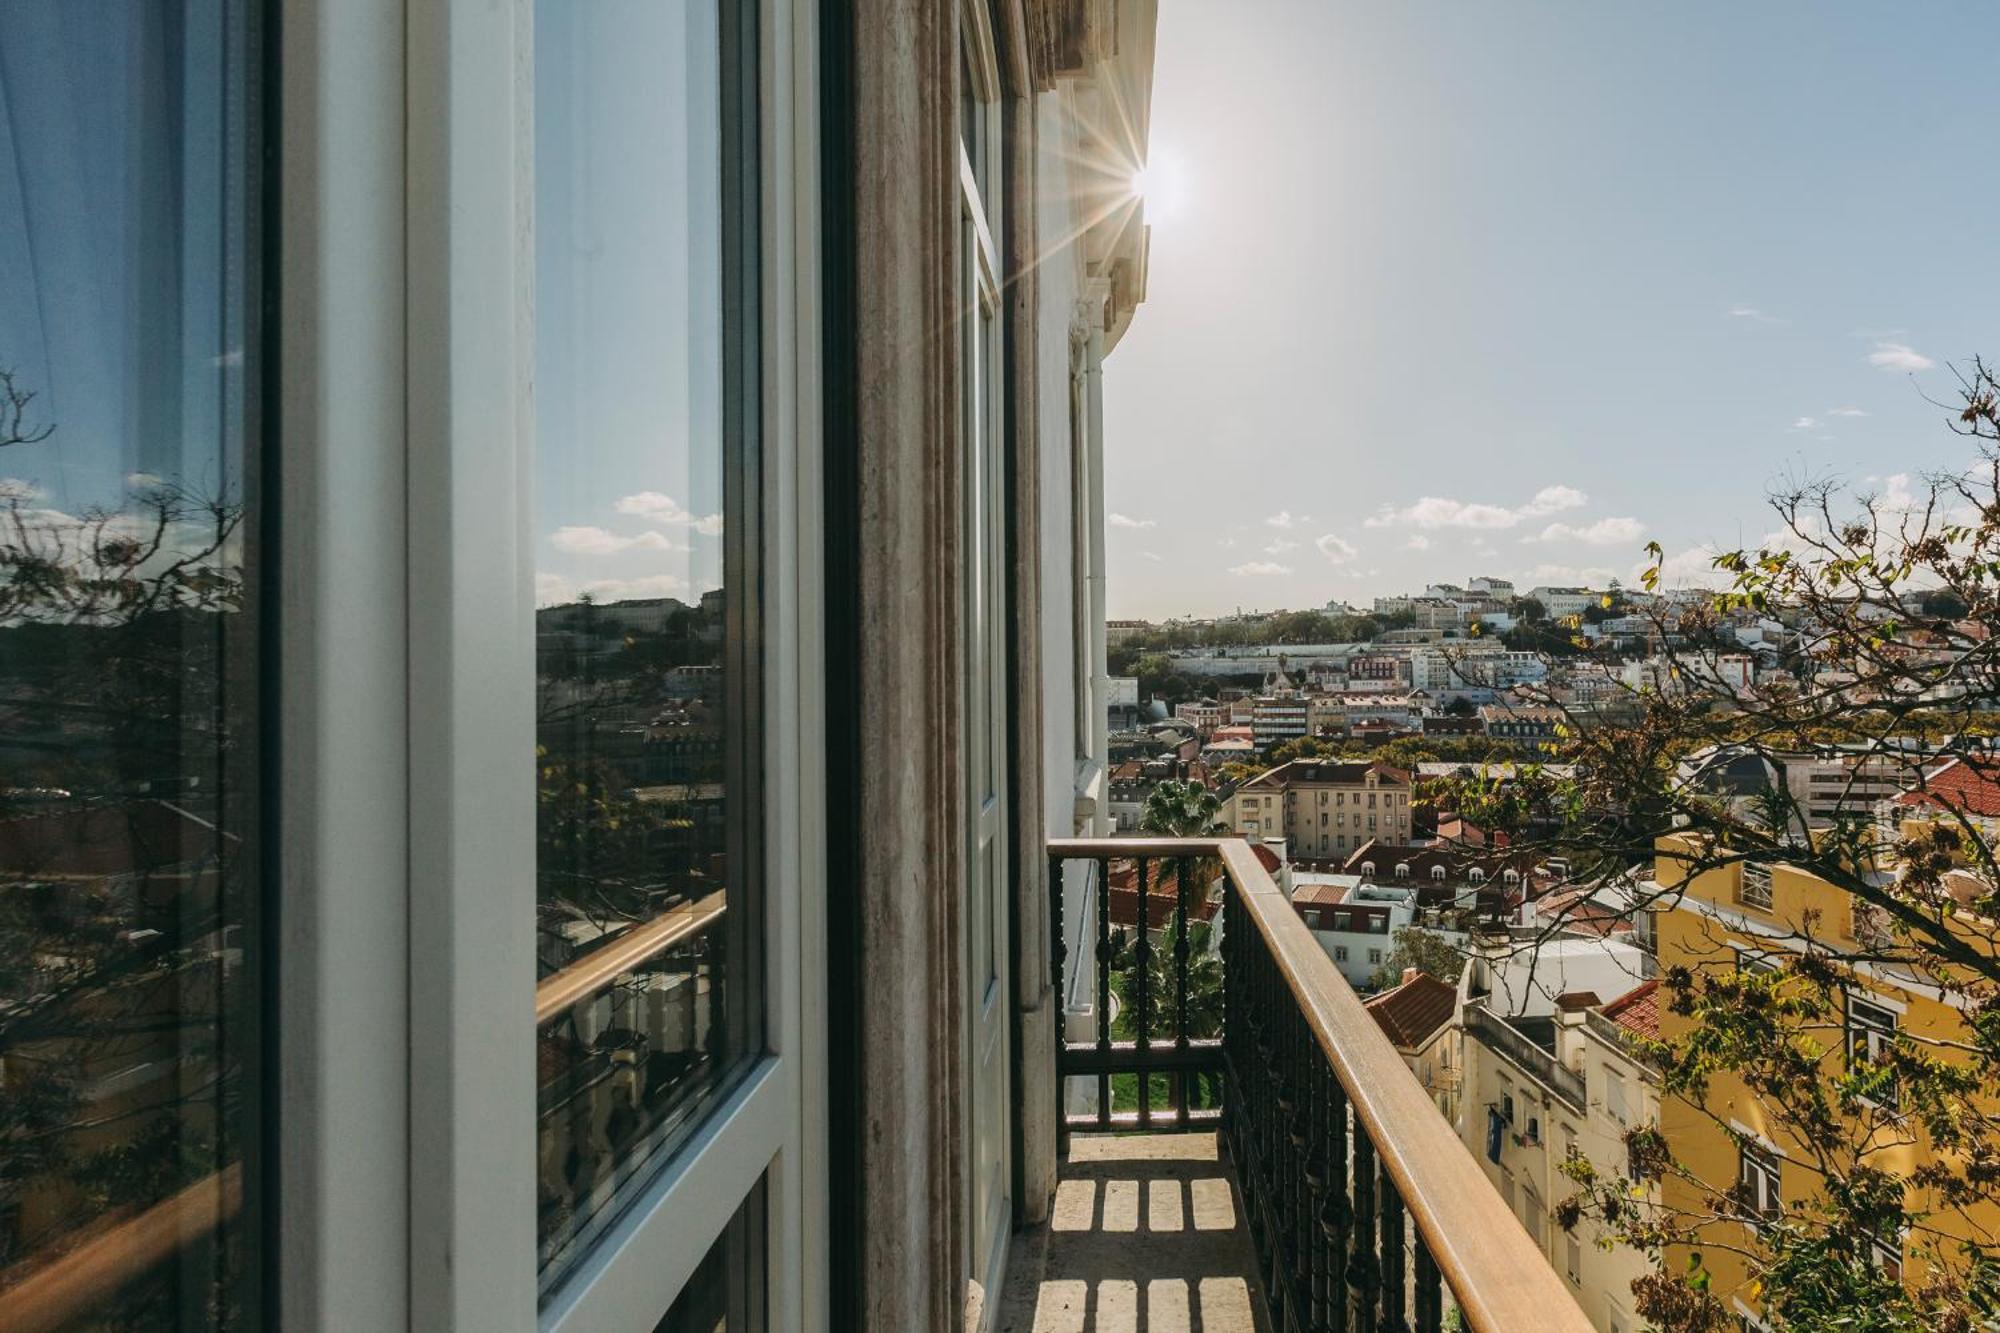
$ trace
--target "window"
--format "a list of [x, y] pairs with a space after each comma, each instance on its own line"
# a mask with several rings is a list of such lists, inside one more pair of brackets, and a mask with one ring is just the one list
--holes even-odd
[[1511, 1090], [1503, 1090], [1501, 1097], [1501, 1111], [1502, 1119], [1511, 1126], [1515, 1121], [1515, 1104]]
[[1469, 873], [1469, 879], [1472, 884], [1484, 884], [1486, 877], [1486, 873], [1483, 868], [1473, 867]]
[[[1849, 1069], [1856, 1072], [1881, 1066], [1886, 1062], [1897, 1035], [1897, 1014], [1883, 1006], [1860, 999], [1850, 993], [1847, 999], [1846, 1045]], [[1897, 1102], [1897, 1084], [1891, 1078], [1872, 1098], [1881, 1105], [1893, 1108]]]
[[1776, 973], [1781, 970], [1780, 961], [1774, 956], [1764, 953], [1754, 953], [1747, 950], [1738, 950], [1735, 964], [1740, 975], [1764, 975]]
[[[0, 1192], [0, 1251], [13, 1276], [63, 1256], [85, 1280], [36, 1305], [44, 1327], [269, 1330], [265, 1145], [277, 1108], [274, 1073], [263, 1060], [272, 965], [273, 740], [262, 721], [276, 629], [261, 610], [278, 577], [268, 492], [274, 404], [266, 401], [267, 229], [261, 7], [157, 0], [92, 8], [11, 4], [0, 19], [6, 189], [0, 191], [0, 398], [8, 427], [0, 457], [0, 939], [0, 1117], [7, 1143]], [[171, 1262], [136, 1263], [147, 1236], [172, 1238]]]
[[1869, 1258], [1872, 1265], [1889, 1280], [1901, 1282], [1903, 1273], [1903, 1261], [1904, 1239], [1900, 1233], [1895, 1238], [1877, 1238], [1871, 1241]]
[[1765, 911], [1771, 910], [1773, 903], [1772, 870], [1767, 864], [1745, 860], [1739, 866], [1739, 890], [1738, 899], [1741, 904]]
[[1446, 878], [1446, 868], [1442, 865], [1434, 865], [1431, 869], [1430, 873], [1431, 879], [1435, 882], [1443, 882]]
[[761, 1258], [766, 1230], [765, 1187], [761, 1182], [738, 1210], [698, 1266], [653, 1333], [749, 1333], [767, 1327]]
[[1565, 1239], [1565, 1270], [1569, 1281], [1576, 1286], [1581, 1284], [1581, 1248], [1579, 1243], [1574, 1237]]
[[1349, 951], [1346, 946], [1335, 946], [1333, 953], [1334, 958], [1336, 962], [1344, 962], [1348, 961]]
[[1738, 1190], [1742, 1204], [1758, 1220], [1772, 1220], [1783, 1214], [1780, 1187], [1781, 1158], [1772, 1150], [1745, 1138], [1740, 1147]]
[[1630, 1114], [1626, 1094], [1625, 1081], [1623, 1075], [1608, 1064], [1603, 1066], [1604, 1076], [1604, 1092], [1603, 1103], [1606, 1114], [1621, 1124], [1629, 1124]]
[[536, 533], [535, 563], [538, 1151], [537, 1178], [541, 1286], [545, 1296], [618, 1214], [623, 1197], [654, 1174], [764, 1046], [760, 857], [758, 586], [759, 405], [754, 114], [741, 109], [755, 71], [754, 13], [738, 0], [681, 6], [586, 6], [538, 0], [534, 22]]
[[1410, 875], [1410, 866], [1406, 863], [1399, 863], [1395, 866], [1393, 874], [1396, 879], [1407, 879]]
[[1379, 965], [1383, 959], [1383, 953], [1381, 949], [1377, 948], [1370, 948], [1368, 951], [1368, 960], [1370, 964]]

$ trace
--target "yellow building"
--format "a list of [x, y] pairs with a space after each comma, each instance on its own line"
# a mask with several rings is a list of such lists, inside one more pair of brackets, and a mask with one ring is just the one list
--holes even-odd
[[1405, 845], [1410, 841], [1412, 781], [1408, 773], [1377, 761], [1297, 759], [1265, 771], [1241, 785], [1225, 804], [1229, 829], [1254, 839], [1286, 839], [1291, 857], [1343, 859], [1369, 841]]
[[[1964, 1041], [1966, 998], [1897, 964], [1851, 957], [1882, 938], [1871, 909], [1838, 886], [1796, 868], [1745, 861], [1687, 876], [1681, 859], [1661, 854], [1655, 868], [1661, 890], [1684, 890], [1662, 899], [1655, 923], [1661, 975], [1685, 967], [1698, 978], [1775, 969], [1809, 947], [1847, 957], [1841, 991], [1823, 1019], [1805, 1032], [1823, 1050], [1824, 1077], [1836, 1078], [1875, 1058], [1902, 1033], [1921, 1043]], [[1718, 1195], [1733, 1190], [1744, 1205], [1774, 1216], [1812, 1199], [1822, 1186], [1821, 1162], [1860, 1162], [1903, 1176], [1936, 1157], [1921, 1132], [1898, 1112], [1893, 1085], [1878, 1102], [1864, 1101], [1832, 1143], [1801, 1144], [1783, 1118], [1739, 1077], [1727, 1072], [1714, 1075], [1701, 1107], [1674, 1096], [1663, 1097], [1661, 1125], [1670, 1153], [1695, 1179], [1666, 1178], [1660, 1195], [1671, 1216], [1709, 1217]], [[1927, 1191], [1906, 1194], [1906, 1210], [1922, 1219], [1923, 1237], [1884, 1238], [1872, 1257], [1879, 1266], [1915, 1286], [1927, 1278], [1926, 1252], [1950, 1252], [1955, 1239], [1977, 1238], [1989, 1246], [2000, 1240], [2000, 1207], [1980, 1204], [1961, 1212], [1941, 1209]], [[1709, 1220], [1697, 1232], [1714, 1291], [1751, 1329], [1764, 1328], [1751, 1256], [1760, 1251], [1755, 1224], [1740, 1220]], [[1697, 1020], [1660, 1004], [1660, 1036], [1670, 1041], [1683, 1037]], [[1669, 1257], [1669, 1271], [1680, 1271], [1686, 1255]], [[1948, 1047], [1928, 1043], [1927, 1052], [1943, 1056]], [[1667, 838], [1659, 850], [1671, 853], [1676, 841]]]

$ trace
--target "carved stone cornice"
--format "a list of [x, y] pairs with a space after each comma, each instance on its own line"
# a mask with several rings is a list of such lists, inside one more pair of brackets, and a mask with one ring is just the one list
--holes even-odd
[[1115, 0], [1024, 0], [1031, 77], [1037, 91], [1051, 91], [1060, 77], [1086, 74], [1093, 64], [1111, 59], [1117, 52], [1117, 8]]

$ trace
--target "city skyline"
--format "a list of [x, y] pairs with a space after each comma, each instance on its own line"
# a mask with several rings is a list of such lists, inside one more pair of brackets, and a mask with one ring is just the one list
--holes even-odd
[[1146, 312], [1106, 364], [1109, 613], [1152, 618], [1355, 601], [1487, 573], [1527, 584], [1634, 580], [1649, 540], [1664, 545], [1670, 578], [1699, 576], [1712, 549], [1756, 542], [1776, 525], [1763, 500], [1774, 484], [1828, 476], [1895, 501], [1931, 470], [1962, 467], [1974, 453], [1943, 426], [1955, 366], [2000, 347], [2000, 328], [1966, 291], [1976, 281], [2000, 191], [1990, 174], [1963, 171], [2000, 113], [2000, 90], [1950, 73], [1949, 52], [2000, 37], [2000, 12], [1969, 5], [1830, 11], [1796, 5], [1645, 11], [1542, 4], [1472, 12], [1438, 5], [1335, 7], [1270, 3], [1217, 9], [1170, 4], [1161, 15], [1151, 157], [1143, 180], [1152, 230]]

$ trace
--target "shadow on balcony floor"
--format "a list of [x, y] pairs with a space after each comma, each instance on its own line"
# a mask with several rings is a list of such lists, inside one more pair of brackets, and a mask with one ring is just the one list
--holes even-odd
[[1215, 1134], [1211, 1133], [1072, 1137], [1049, 1225], [1021, 1233], [999, 1312], [997, 1333], [1267, 1333], [1261, 1290], [1229, 1168], [1218, 1159]]

